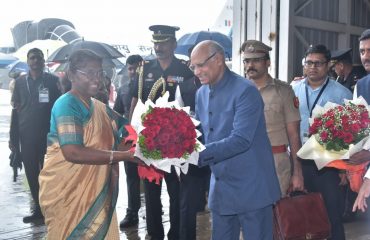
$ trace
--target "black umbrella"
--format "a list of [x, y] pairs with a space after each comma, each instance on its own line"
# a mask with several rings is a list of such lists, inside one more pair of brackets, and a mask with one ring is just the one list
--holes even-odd
[[109, 45], [105, 43], [90, 41], [78, 41], [73, 43], [64, 46], [58, 49], [52, 54], [51, 54], [47, 60], [49, 62], [63, 62], [67, 61], [69, 57], [74, 51], [82, 49], [88, 49], [93, 51], [104, 59], [113, 59], [123, 57], [125, 56], [122, 54], [116, 49], [110, 45]]
[[10, 140], [10, 144], [12, 147], [10, 157], [9, 155], [10, 161], [10, 166], [12, 167], [13, 171], [13, 181], [15, 182], [18, 175], [18, 168], [22, 170], [22, 157], [20, 151], [20, 146], [19, 141], [20, 141], [19, 137], [18, 118], [17, 110], [16, 109], [12, 109], [11, 115], [10, 134], [9, 132]]

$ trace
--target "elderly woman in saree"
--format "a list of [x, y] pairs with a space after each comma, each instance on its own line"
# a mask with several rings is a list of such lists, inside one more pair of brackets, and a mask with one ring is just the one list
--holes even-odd
[[118, 162], [122, 161], [139, 162], [130, 151], [125, 151], [124, 140], [121, 140], [128, 134], [125, 125], [129, 122], [101, 102], [92, 98], [98, 90], [99, 82], [104, 77], [101, 58], [93, 52], [88, 50], [77, 50], [70, 56], [67, 74], [72, 83], [72, 89], [60, 97], [53, 106], [50, 131], [48, 135], [48, 146], [44, 166], [39, 176], [40, 188], [40, 203], [47, 227], [47, 239], [119, 239], [118, 224], [115, 209], [118, 193], [118, 185], [119, 167]]

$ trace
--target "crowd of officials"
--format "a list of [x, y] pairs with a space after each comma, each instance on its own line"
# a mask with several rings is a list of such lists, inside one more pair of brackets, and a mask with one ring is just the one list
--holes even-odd
[[[189, 50], [189, 61], [183, 61], [175, 57], [177, 26], [154, 25], [149, 28], [153, 33], [152, 38], [156, 59], [145, 62], [140, 55], [130, 55], [126, 60], [127, 78], [122, 78], [113, 109], [109, 108], [108, 97], [111, 82], [104, 74], [101, 57], [89, 50], [77, 50], [70, 56], [65, 78], [61, 82], [54, 75], [44, 72], [45, 59], [41, 50], [32, 48], [27, 55], [28, 73], [16, 79], [12, 96], [12, 104], [18, 115], [18, 124], [10, 126], [19, 130], [20, 142], [8, 142], [11, 149], [19, 145], [34, 204], [30, 215], [23, 218], [24, 222], [45, 221], [49, 239], [119, 239], [118, 224], [122, 229], [138, 225], [138, 212], [141, 206], [140, 197], [140, 180], [136, 166], [143, 163], [130, 152], [131, 143], [123, 140], [129, 133], [127, 129], [134, 109], [138, 101], [155, 100], [163, 94], [163, 89], [169, 92], [169, 101], [175, 100], [177, 87], [183, 104], [190, 107], [191, 113], [201, 122], [202, 142], [207, 148], [200, 153], [198, 166], [191, 165], [187, 174], [178, 176], [174, 170], [164, 175], [170, 202], [170, 228], [166, 238], [173, 240], [196, 240], [196, 213], [204, 210], [207, 201], [212, 215], [212, 239], [239, 239], [241, 230], [244, 239], [273, 239], [273, 204], [282, 197], [293, 191], [320, 192], [323, 197], [331, 225], [331, 240], [345, 240], [343, 222], [351, 217], [356, 209], [366, 210], [366, 199], [370, 194], [369, 172], [358, 195], [349, 189], [345, 173], [333, 168], [325, 168], [319, 171], [313, 161], [303, 161], [297, 157], [297, 152], [308, 138], [309, 119], [316, 105], [324, 106], [327, 101], [342, 104], [344, 100], [361, 95], [370, 103], [370, 29], [363, 32], [359, 40], [359, 51], [364, 70], [352, 67], [352, 49], [337, 50], [332, 52], [324, 45], [310, 46], [306, 51], [303, 62], [303, 77], [294, 81], [292, 85], [272, 77], [268, 72], [271, 63], [269, 53], [273, 49], [260, 41], [246, 40], [240, 48], [246, 75], [241, 76], [233, 72], [226, 66], [224, 49], [212, 40], [203, 41]], [[146, 231], [152, 240], [164, 239], [165, 235], [162, 220], [161, 185], [144, 179]], [[124, 219], [119, 224], [115, 213], [118, 191], [118, 165], [119, 161], [124, 161], [126, 176], [128, 205]], [[370, 159], [370, 151], [364, 150], [350, 157], [350, 163], [358, 164]], [[330, 77], [335, 72], [337, 79]]]

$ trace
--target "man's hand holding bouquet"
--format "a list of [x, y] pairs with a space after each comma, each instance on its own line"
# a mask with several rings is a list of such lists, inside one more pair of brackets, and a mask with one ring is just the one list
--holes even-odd
[[147, 166], [138, 166], [139, 177], [158, 182], [164, 176], [162, 171], [171, 172], [171, 167], [174, 166], [178, 176], [182, 171], [185, 175], [187, 173], [189, 164], [197, 165], [200, 151], [204, 150], [204, 146], [196, 139], [202, 134], [195, 128], [200, 123], [189, 115], [190, 111], [190, 107], [181, 107], [177, 101], [172, 102], [168, 102], [169, 93], [167, 91], [163, 96], [158, 99], [155, 104], [150, 100], [146, 101], [145, 104], [139, 101], [136, 106], [132, 117], [131, 124], [135, 130], [138, 136], [135, 152], [135, 156], [141, 159]]
[[319, 170], [325, 167], [332, 167], [346, 170], [351, 186], [351, 190], [358, 191], [361, 185], [363, 176], [366, 170], [367, 161], [359, 165], [350, 165], [347, 160], [354, 154], [364, 149], [369, 151], [370, 147], [370, 126], [369, 107], [364, 99], [361, 97], [353, 100], [345, 100], [344, 105], [339, 105], [334, 103], [328, 102], [324, 107], [316, 106], [310, 119], [310, 124], [309, 133], [310, 137], [297, 154], [301, 159], [310, 159], [314, 160]]

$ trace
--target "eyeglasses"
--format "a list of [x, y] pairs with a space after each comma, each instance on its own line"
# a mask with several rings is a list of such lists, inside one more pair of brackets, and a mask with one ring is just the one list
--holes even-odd
[[305, 61], [304, 66], [307, 67], [321, 67], [328, 63], [328, 61], [322, 61], [324, 62], [316, 61], [317, 62], [309, 61]]
[[258, 58], [245, 58], [243, 59], [243, 63], [245, 64], [254, 63], [252, 64], [259, 63], [264, 60], [266, 60], [266, 57], [262, 57]]
[[201, 63], [192, 65], [189, 66], [190, 70], [194, 72], [196, 68], [203, 68], [207, 63], [210, 59], [216, 55], [217, 51], [212, 54]]
[[90, 80], [95, 79], [99, 79], [99, 80], [103, 79], [106, 75], [105, 71], [102, 70], [94, 72], [95, 71], [90, 71], [86, 72], [78, 69], [76, 69], [76, 71], [84, 75]]

